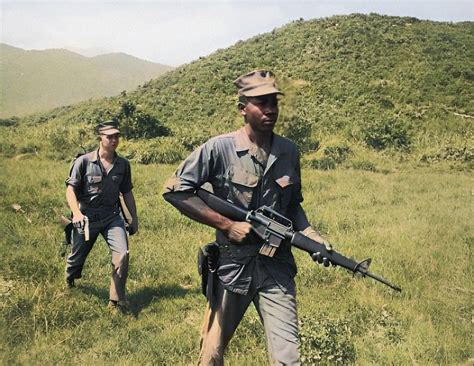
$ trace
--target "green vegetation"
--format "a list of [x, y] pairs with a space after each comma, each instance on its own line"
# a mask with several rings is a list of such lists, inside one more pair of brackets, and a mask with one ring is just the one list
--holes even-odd
[[0, 76], [1, 80], [0, 97], [0, 117], [5, 118], [13, 115], [22, 116], [33, 113], [45, 111], [52, 108], [75, 103], [93, 98], [100, 98], [107, 96], [117, 95], [124, 90], [134, 89], [141, 84], [159, 76], [174, 68], [139, 59], [126, 54], [114, 53], [89, 58], [63, 49], [54, 49], [39, 51], [28, 51], [0, 43]]
[[[311, 221], [331, 239], [339, 251], [358, 259], [373, 257], [372, 270], [401, 286], [404, 290], [400, 295], [370, 279], [356, 279], [341, 268], [327, 268], [314, 264], [306, 253], [294, 250], [300, 271], [297, 278], [303, 357], [307, 365], [320, 361], [324, 364], [391, 365], [472, 365], [472, 287], [472, 208], [471, 175], [467, 172], [454, 172], [445, 164], [438, 164], [436, 169], [406, 169], [384, 173], [339, 169], [329, 171], [303, 170], [305, 209]], [[67, 214], [63, 182], [68, 170], [67, 162], [49, 162], [36, 157], [0, 160], [0, 216], [2, 234], [0, 238], [0, 307], [1, 317], [0, 364], [152, 364], [183, 365], [194, 363], [198, 355], [200, 326], [205, 306], [196, 267], [197, 247], [212, 240], [213, 230], [183, 217], [160, 197], [161, 186], [176, 166], [133, 164], [135, 190], [141, 221], [141, 231], [131, 239], [131, 268], [128, 286], [131, 305], [131, 316], [113, 317], [107, 310], [110, 263], [105, 243], [100, 239], [93, 250], [77, 288], [69, 292], [64, 285], [64, 258], [60, 257], [62, 233], [56, 219], [60, 213]], [[229, 347], [228, 360], [230, 365], [268, 364], [263, 331], [253, 308], [246, 316]], [[13, 209], [12, 204], [19, 204], [23, 211]]]
[[[12, 117], [0, 119], [0, 255], [1, 364], [190, 364], [196, 361], [199, 345], [199, 330], [205, 304], [200, 288], [196, 267], [196, 249], [213, 239], [212, 230], [185, 218], [160, 198], [162, 184], [188, 152], [212, 136], [235, 129], [243, 124], [236, 111], [236, 91], [231, 82], [243, 73], [260, 67], [274, 70], [286, 95], [282, 100], [278, 131], [297, 142], [303, 154], [304, 207], [311, 222], [325, 234], [343, 254], [359, 259], [373, 257], [372, 270], [404, 288], [400, 295], [369, 279], [354, 279], [343, 269], [316, 266], [304, 252], [294, 252], [300, 269], [297, 280], [303, 358], [305, 363], [375, 365], [472, 365], [473, 262], [472, 209], [473, 128], [474, 30], [472, 22], [453, 24], [371, 14], [295, 22], [180, 67], [134, 90], [120, 95], [59, 108], [20, 119]], [[89, 150], [97, 145], [92, 131], [97, 121], [111, 118], [121, 121], [126, 138], [121, 143], [120, 152], [132, 159], [136, 197], [141, 221], [140, 233], [131, 239], [131, 272], [128, 286], [132, 311], [129, 317], [114, 317], [106, 310], [109, 258], [104, 241], [97, 242], [77, 289], [69, 292], [63, 286], [64, 259], [60, 257], [62, 233], [55, 217], [67, 213], [63, 186], [71, 158], [82, 148]], [[249, 311], [230, 345], [227, 358], [229, 365], [267, 364], [265, 341], [256, 311]]]
[[[189, 151], [213, 135], [230, 131], [241, 125], [241, 119], [236, 112], [236, 89], [231, 82], [243, 73], [256, 68], [270, 68], [275, 72], [286, 95], [281, 101], [281, 117], [277, 131], [295, 140], [315, 168], [330, 169], [340, 165], [378, 169], [379, 157], [425, 165], [438, 164], [441, 160], [472, 169], [474, 101], [474, 27], [472, 22], [453, 24], [371, 14], [343, 16], [307, 21], [298, 21], [245, 41], [181, 67], [141, 86], [137, 90], [125, 92], [118, 96], [60, 108], [17, 121], [5, 120], [1, 123], [0, 151], [8, 155], [20, 154], [33, 140], [38, 154], [63, 160], [74, 154], [79, 140], [89, 144], [94, 141], [91, 127], [104, 118], [115, 118], [127, 125], [121, 114], [124, 105], [131, 107], [136, 115], [135, 132], [129, 137], [153, 136], [148, 133], [157, 122], [160, 139], [141, 141], [140, 146], [156, 151], [153, 155], [139, 161], [169, 163], [172, 156], [179, 162], [183, 150]], [[123, 151], [132, 159], [141, 155], [136, 144], [131, 144]], [[325, 157], [328, 149], [350, 152], [336, 159]], [[59, 130], [62, 138], [55, 138]]]

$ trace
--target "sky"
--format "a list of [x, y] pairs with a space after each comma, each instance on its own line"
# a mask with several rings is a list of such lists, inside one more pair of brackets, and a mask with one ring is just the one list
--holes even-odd
[[80, 1], [74, 0], [62, 1], [20, 0], [14, 1], [0, 0], [0, 42], [28, 50], [33, 49], [66, 48], [90, 56], [101, 53], [114, 52], [124, 52], [139, 58], [176, 67], [210, 54], [219, 49], [230, 47], [237, 42], [274, 29], [301, 18], [305, 20], [355, 13], [375, 13], [387, 15], [408, 16], [429, 20], [454, 22], [474, 20], [474, 0], [373, 0], [369, 1], [347, 0], [287, 0], [283, 1], [271, 0], [206, 0], [144, 1], [98, 0]]

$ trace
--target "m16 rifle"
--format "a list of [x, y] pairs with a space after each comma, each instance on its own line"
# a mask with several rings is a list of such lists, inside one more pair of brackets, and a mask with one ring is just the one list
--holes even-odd
[[386, 285], [396, 291], [401, 292], [401, 288], [392, 284], [385, 279], [368, 271], [372, 259], [369, 258], [360, 262], [357, 262], [333, 250], [328, 250], [325, 245], [309, 238], [301, 233], [294, 230], [292, 221], [277, 212], [269, 207], [264, 206], [257, 209], [248, 211], [235, 205], [232, 203], [223, 199], [204, 189], [198, 189], [196, 193], [211, 209], [232, 220], [249, 222], [263, 242], [259, 252], [260, 254], [272, 257], [278, 249], [282, 241], [286, 240], [293, 246], [307, 252], [312, 256], [319, 252], [321, 257], [326, 257], [331, 264], [342, 267], [350, 271], [363, 277], [368, 276]]

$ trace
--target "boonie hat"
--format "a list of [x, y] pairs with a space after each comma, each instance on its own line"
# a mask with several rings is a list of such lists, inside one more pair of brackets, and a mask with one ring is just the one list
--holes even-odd
[[277, 88], [274, 75], [271, 71], [265, 70], [256, 70], [241, 76], [233, 82], [239, 88], [238, 92], [239, 96], [253, 97], [271, 94], [284, 94]]
[[118, 122], [111, 120], [107, 120], [109, 121], [102, 122], [97, 125], [96, 129], [98, 134], [111, 135], [115, 134], [120, 133]]

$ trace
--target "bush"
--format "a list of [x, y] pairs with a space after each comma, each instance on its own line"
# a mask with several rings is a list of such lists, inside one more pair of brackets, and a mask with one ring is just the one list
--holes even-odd
[[337, 167], [337, 163], [332, 159], [327, 157], [322, 158], [309, 161], [309, 166], [314, 169], [323, 170], [331, 170], [336, 168]]
[[383, 150], [388, 148], [403, 149], [408, 149], [411, 144], [411, 139], [408, 126], [401, 120], [397, 118], [391, 118], [374, 121], [364, 126], [362, 130], [362, 136], [363, 140], [368, 146], [377, 150]]
[[155, 117], [147, 113], [137, 110], [136, 106], [131, 102], [126, 102], [122, 104], [121, 110], [119, 113], [114, 119], [119, 121], [121, 132], [125, 138], [131, 139], [132, 138], [152, 138], [162, 136], [167, 136], [171, 134], [171, 131], [165, 126]]
[[474, 149], [469, 147], [464, 146], [460, 147], [454, 146], [445, 146], [433, 152], [424, 153], [420, 159], [420, 161], [430, 163], [445, 161], [468, 163], [472, 162], [474, 159]]
[[18, 151], [19, 151], [20, 154], [25, 154], [36, 153], [38, 148], [36, 144], [32, 142], [29, 142], [24, 145], [20, 146]]
[[353, 169], [360, 170], [376, 172], [378, 170], [377, 169], [376, 165], [372, 162], [365, 160], [356, 160], [351, 162], [351, 165]]
[[17, 117], [12, 117], [10, 118], [4, 119], [0, 119], [0, 127], [14, 127], [18, 124], [19, 120], [19, 118]]
[[70, 136], [70, 132], [63, 129], [54, 129], [49, 132], [47, 136], [48, 140], [51, 145], [53, 151], [60, 151], [69, 150], [75, 145], [79, 145], [82, 141], [79, 139], [77, 139], [76, 144], [73, 140], [74, 138]]
[[304, 163], [308, 166], [315, 169], [324, 170], [329, 170], [334, 169], [340, 164], [344, 162], [352, 152], [351, 148], [344, 142], [334, 142], [336, 143], [331, 143], [317, 152], [314, 157], [308, 156]]
[[120, 126], [121, 132], [125, 138], [152, 138], [162, 136], [168, 136], [171, 132], [166, 126], [162, 125], [160, 121], [156, 118], [146, 113], [141, 112], [137, 112], [131, 117], [120, 120]]

